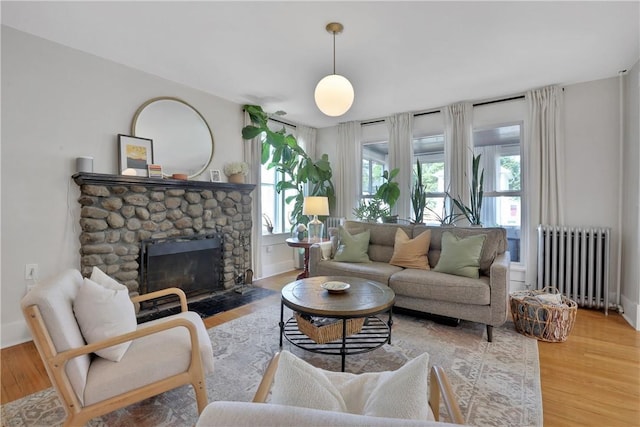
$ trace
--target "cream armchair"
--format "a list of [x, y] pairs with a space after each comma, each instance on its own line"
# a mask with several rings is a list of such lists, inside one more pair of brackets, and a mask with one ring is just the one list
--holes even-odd
[[[186, 295], [179, 289], [168, 289], [132, 298], [134, 303], [171, 294], [179, 295], [182, 312], [174, 315], [139, 325], [135, 331], [86, 345], [73, 311], [74, 300], [84, 280], [77, 270], [68, 270], [57, 277], [37, 285], [23, 299], [21, 305], [35, 344], [47, 370], [48, 375], [64, 406], [67, 414], [65, 425], [83, 425], [93, 418], [186, 384], [191, 384], [195, 390], [198, 412], [202, 412], [208, 402], [206, 390], [205, 374], [213, 371], [213, 354], [210, 340], [201, 318], [195, 313], [187, 311]], [[118, 363], [92, 355], [95, 351], [130, 341], [129, 348]]]

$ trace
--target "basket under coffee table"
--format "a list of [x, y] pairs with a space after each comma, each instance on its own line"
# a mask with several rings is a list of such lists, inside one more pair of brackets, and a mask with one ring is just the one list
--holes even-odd
[[[336, 276], [319, 276], [298, 280], [288, 284], [282, 289], [280, 325], [280, 348], [283, 344], [283, 337], [293, 345], [311, 352], [341, 356], [341, 369], [345, 371], [345, 359], [347, 355], [369, 352], [391, 341], [392, 309], [395, 299], [395, 294], [388, 286], [374, 281], [360, 278]], [[318, 331], [308, 330], [312, 326], [306, 324], [299, 328], [298, 321], [307, 322], [308, 317], [329, 319], [329, 325], [319, 326], [326, 329]], [[325, 290], [321, 284], [334, 281], [345, 282], [351, 286], [345, 291], [337, 293]], [[298, 313], [284, 322], [284, 310], [285, 306]], [[335, 339], [328, 342], [326, 334], [336, 333], [336, 325], [338, 329]], [[386, 321], [377, 315], [389, 313]], [[302, 333], [301, 329], [306, 330], [308, 334]], [[335, 319], [335, 323], [331, 324], [331, 319]]]

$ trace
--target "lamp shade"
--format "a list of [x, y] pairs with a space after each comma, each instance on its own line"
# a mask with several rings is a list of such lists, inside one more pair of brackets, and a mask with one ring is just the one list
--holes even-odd
[[328, 198], [321, 196], [310, 196], [304, 198], [303, 209], [303, 215], [319, 215], [324, 216], [329, 215], [329, 211]]
[[334, 117], [342, 115], [348, 111], [352, 105], [354, 100], [354, 89], [348, 79], [341, 75], [335, 74], [331, 74], [320, 80], [315, 89], [314, 97], [317, 107], [325, 114]]

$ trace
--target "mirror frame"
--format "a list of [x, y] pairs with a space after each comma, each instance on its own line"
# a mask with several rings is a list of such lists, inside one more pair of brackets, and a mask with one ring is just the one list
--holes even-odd
[[[207, 128], [211, 141], [211, 153], [204, 166], [204, 167], [193, 174], [188, 176], [189, 179], [197, 177], [207, 170], [213, 158], [215, 146], [214, 136], [208, 123], [202, 114], [194, 107], [180, 98], [167, 96], [162, 96], [160, 97], [152, 98], [142, 104], [136, 111], [133, 118], [131, 126], [131, 134], [136, 137], [136, 125], [140, 115], [146, 107], [155, 102], [160, 101], [174, 101], [183, 104], [195, 112], [201, 119]], [[171, 178], [171, 175], [163, 172], [163, 176]]]

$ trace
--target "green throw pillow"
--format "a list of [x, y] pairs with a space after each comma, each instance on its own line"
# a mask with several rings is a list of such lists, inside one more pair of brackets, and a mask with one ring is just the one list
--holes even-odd
[[358, 234], [352, 235], [340, 225], [340, 244], [334, 257], [335, 261], [359, 263], [366, 263], [370, 262], [368, 255], [368, 248], [370, 237], [370, 230]]
[[442, 234], [441, 251], [439, 260], [433, 271], [473, 278], [479, 278], [479, 260], [486, 235], [477, 235], [464, 238], [458, 238], [450, 232], [445, 232]]

